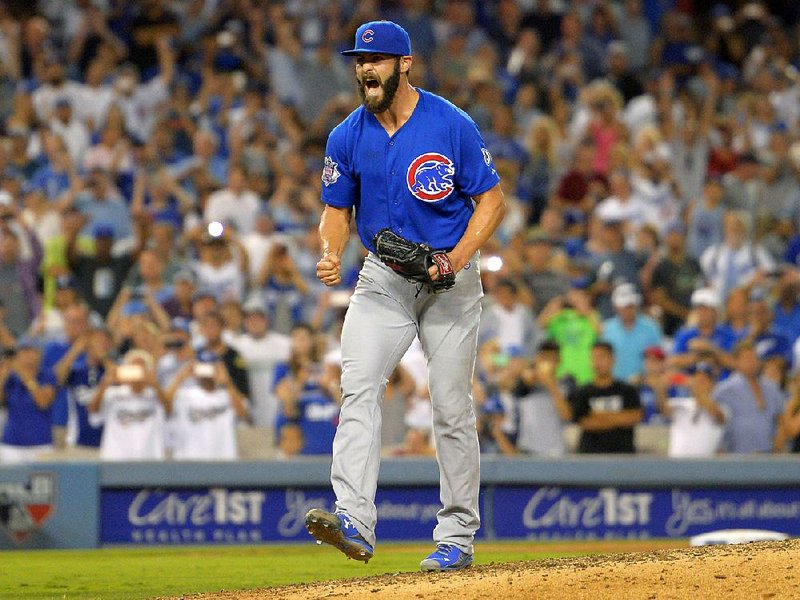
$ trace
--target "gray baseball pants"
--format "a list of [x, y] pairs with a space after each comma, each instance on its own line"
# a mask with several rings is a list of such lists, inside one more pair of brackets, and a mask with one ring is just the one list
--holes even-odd
[[402, 278], [371, 253], [366, 258], [345, 318], [342, 334], [342, 378], [343, 402], [334, 443], [331, 477], [337, 508], [350, 516], [365, 539], [374, 546], [377, 513], [374, 501], [380, 462], [381, 405], [388, 379], [417, 334], [427, 359], [434, 431], [440, 475], [440, 498], [443, 505], [433, 535], [435, 543], [450, 543], [471, 554], [474, 535], [480, 524], [478, 505], [480, 455], [471, 387], [476, 354], [482, 292], [477, 255], [457, 274], [455, 287], [443, 293], [433, 294]]

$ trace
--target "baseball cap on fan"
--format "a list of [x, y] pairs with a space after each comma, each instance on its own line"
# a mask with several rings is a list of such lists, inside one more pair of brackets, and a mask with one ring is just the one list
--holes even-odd
[[346, 56], [354, 56], [360, 54], [383, 54], [399, 56], [411, 56], [411, 44], [409, 34], [399, 25], [390, 21], [372, 21], [361, 25], [355, 33], [355, 48], [340, 53]]

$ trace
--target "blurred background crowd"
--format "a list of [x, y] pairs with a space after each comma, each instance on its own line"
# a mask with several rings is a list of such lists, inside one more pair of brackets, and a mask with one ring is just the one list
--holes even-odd
[[[49, 454], [94, 452], [107, 459], [209, 459], [330, 453], [340, 400], [338, 332], [364, 253], [356, 237], [345, 252], [343, 285], [327, 290], [315, 278], [321, 171], [327, 133], [357, 105], [352, 65], [340, 55], [361, 22], [391, 18], [409, 31], [414, 51], [411, 83], [441, 94], [468, 112], [479, 126], [502, 179], [510, 213], [481, 258], [486, 293], [474, 395], [484, 452], [558, 455], [567, 452], [664, 452], [674, 456], [797, 450], [800, 431], [800, 299], [800, 4], [791, 2], [698, 2], [694, 0], [364, 0], [140, 0], [0, 1], [0, 387], [5, 407], [0, 462], [18, 462]], [[415, 343], [388, 382], [383, 412], [383, 445], [389, 455], [433, 455], [425, 357]]]

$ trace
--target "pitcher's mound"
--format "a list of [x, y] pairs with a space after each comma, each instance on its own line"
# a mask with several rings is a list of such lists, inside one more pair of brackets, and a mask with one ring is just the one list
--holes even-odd
[[430, 598], [440, 600], [502, 599], [507, 600], [575, 599], [604, 600], [640, 599], [644, 600], [683, 599], [690, 600], [720, 598], [750, 600], [799, 598], [800, 594], [800, 540], [778, 541], [641, 553], [611, 554], [588, 557], [501, 564], [475, 567], [467, 571], [448, 573], [412, 573], [212, 595], [203, 598], [239, 598], [253, 600], [306, 600], [368, 598], [373, 600]]

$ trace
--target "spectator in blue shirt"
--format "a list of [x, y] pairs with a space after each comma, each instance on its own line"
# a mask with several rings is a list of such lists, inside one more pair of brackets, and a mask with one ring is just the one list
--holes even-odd
[[113, 229], [114, 241], [129, 240], [132, 244], [134, 231], [131, 215], [126, 204], [119, 193], [112, 185], [107, 171], [100, 167], [94, 167], [89, 172], [84, 191], [77, 195], [72, 206], [88, 217], [82, 233], [86, 236], [91, 235], [95, 227], [100, 224], [110, 224]]
[[737, 339], [735, 334], [726, 325], [718, 323], [718, 314], [721, 304], [720, 296], [713, 288], [701, 288], [692, 293], [691, 302], [696, 320], [695, 325], [683, 327], [676, 333], [671, 361], [672, 366], [682, 369], [686, 369], [697, 363], [699, 353], [708, 353], [713, 354], [715, 361], [727, 368], [734, 368], [734, 362], [730, 353], [735, 345]]
[[736, 372], [716, 386], [712, 394], [712, 398], [726, 414], [726, 426], [725, 439], [727, 450], [733, 453], [766, 453], [775, 451], [778, 444], [778, 423], [784, 408], [785, 400], [784, 394], [776, 384], [760, 374], [762, 366], [754, 343], [749, 340], [742, 340], [735, 346], [734, 355]]
[[773, 326], [773, 313], [765, 293], [754, 289], [750, 296], [748, 307], [748, 327], [743, 338], [753, 343], [763, 367], [763, 374], [782, 386], [786, 374], [792, 367], [792, 346], [787, 337]]
[[69, 441], [75, 445], [87, 448], [99, 448], [102, 436], [102, 427], [96, 427], [89, 422], [88, 406], [108, 367], [107, 363], [113, 347], [111, 336], [108, 330], [97, 328], [82, 333], [74, 342], [64, 356], [54, 367], [55, 380], [66, 390], [66, 409], [74, 418], [75, 430], [68, 432]]
[[276, 426], [280, 439], [282, 428], [287, 425], [296, 425], [300, 428], [304, 442], [301, 454], [310, 455], [331, 454], [338, 420], [341, 394], [338, 380], [333, 377], [330, 369], [315, 360], [302, 360], [299, 353], [294, 353], [287, 370], [276, 386], [276, 394], [281, 404]]
[[775, 328], [786, 336], [790, 343], [794, 343], [800, 336], [800, 274], [796, 269], [784, 268], [776, 284], [776, 290], [777, 299], [773, 307], [773, 324]]
[[0, 464], [26, 463], [34, 461], [40, 453], [52, 449], [51, 407], [55, 397], [55, 380], [49, 372], [41, 368], [42, 350], [33, 339], [23, 337], [18, 341], [15, 356], [4, 359], [0, 366], [0, 402], [7, 404], [8, 414], [0, 445]]
[[663, 340], [659, 325], [651, 318], [642, 314], [639, 309], [642, 298], [633, 284], [625, 283], [614, 288], [611, 299], [616, 315], [604, 321], [601, 337], [612, 345], [616, 358], [613, 371], [614, 378], [628, 381], [642, 374], [644, 363], [644, 353], [647, 348], [660, 345]]

